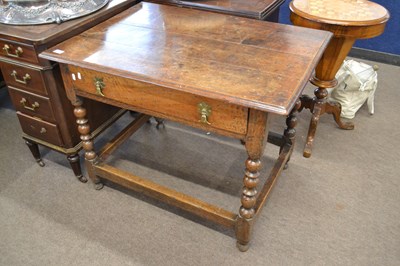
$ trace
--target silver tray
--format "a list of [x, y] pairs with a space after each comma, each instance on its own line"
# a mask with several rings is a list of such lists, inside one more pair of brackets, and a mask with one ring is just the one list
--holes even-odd
[[110, 0], [30, 0], [20, 0], [8, 1], [0, 0], [0, 23], [16, 25], [31, 25], [53, 23], [58, 23], [90, 14], [104, 7]]

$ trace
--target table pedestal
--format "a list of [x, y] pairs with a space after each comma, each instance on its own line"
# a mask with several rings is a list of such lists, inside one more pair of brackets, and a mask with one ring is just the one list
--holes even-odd
[[302, 106], [300, 110], [304, 108], [310, 109], [312, 116], [303, 155], [306, 157], [311, 157], [312, 148], [317, 126], [320, 116], [325, 113], [332, 114], [340, 129], [354, 129], [354, 124], [350, 122], [344, 122], [340, 121], [341, 105], [338, 103], [331, 103], [327, 102], [328, 93], [327, 88], [334, 88], [337, 84], [335, 76], [341, 65], [351, 49], [356, 39], [363, 39], [375, 37], [383, 33], [386, 23], [389, 18], [389, 13], [385, 8], [375, 3], [369, 1], [323, 0], [293, 0], [290, 4], [291, 20], [294, 25], [329, 31], [333, 33], [334, 35], [318, 64], [315, 70], [315, 73], [310, 82], [319, 88], [314, 91], [315, 97], [312, 98], [305, 95], [301, 97]]
[[317, 87], [314, 92], [315, 96], [312, 98], [306, 95], [301, 96], [301, 109], [305, 108], [310, 110], [312, 114], [312, 117], [310, 121], [309, 129], [305, 146], [303, 153], [303, 157], [311, 157], [312, 147], [317, 126], [320, 116], [326, 113], [333, 115], [335, 121], [340, 128], [349, 130], [354, 129], [354, 124], [351, 122], [342, 122], [340, 117], [341, 109], [340, 103], [332, 102], [327, 101], [328, 92], [327, 89], [335, 87], [337, 85], [337, 81], [335, 75], [339, 69], [343, 61], [346, 57], [355, 41], [355, 39], [349, 38], [341, 38], [333, 37], [330, 42], [321, 59], [310, 82]]

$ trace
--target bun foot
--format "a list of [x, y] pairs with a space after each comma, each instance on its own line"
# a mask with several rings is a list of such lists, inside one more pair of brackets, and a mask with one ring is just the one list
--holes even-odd
[[100, 190], [104, 187], [103, 183], [96, 183], [95, 185], [94, 183], [94, 187], [96, 190]]
[[85, 176], [81, 175], [79, 176], [77, 176], [77, 178], [80, 182], [85, 183], [87, 183], [88, 180]]
[[242, 244], [238, 242], [237, 241], [236, 245], [238, 249], [242, 252], [246, 252], [249, 248], [250, 244], [249, 246], [249, 243], [245, 244]]

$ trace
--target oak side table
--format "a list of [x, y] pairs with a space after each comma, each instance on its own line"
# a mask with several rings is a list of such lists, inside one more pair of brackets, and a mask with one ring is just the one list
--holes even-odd
[[[102, 189], [104, 180], [108, 180], [183, 209], [193, 214], [236, 231], [237, 247], [242, 251], [248, 250], [253, 225], [278, 177], [292, 154], [295, 139], [296, 113], [300, 105], [299, 97], [332, 35], [327, 32], [195, 10], [143, 2], [114, 17], [42, 53], [40, 57], [60, 63], [67, 96], [75, 107], [74, 111], [85, 152], [85, 160], [90, 178], [98, 189]], [[238, 188], [238, 206], [238, 212], [234, 213], [117, 168], [107, 159], [112, 152], [143, 125], [151, 116], [168, 119], [201, 129], [244, 141], [248, 159], [244, 162], [245, 170], [242, 189]], [[88, 113], [83, 104], [83, 98], [91, 99], [142, 113], [99, 151], [95, 151]], [[263, 184], [258, 184], [261, 166], [261, 158], [267, 141], [279, 146], [280, 151], [267, 179]], [[287, 127], [283, 135], [267, 131], [269, 114], [287, 115]]]

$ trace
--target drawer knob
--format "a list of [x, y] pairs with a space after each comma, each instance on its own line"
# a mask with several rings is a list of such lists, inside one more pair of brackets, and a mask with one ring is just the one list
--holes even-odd
[[94, 83], [96, 88], [96, 91], [98, 95], [105, 96], [102, 91], [104, 89], [105, 85], [105, 83], [104, 83], [102, 78], [95, 77], [94, 79]]
[[21, 47], [17, 47], [17, 48], [14, 53], [10, 52], [11, 48], [9, 45], [5, 44], [3, 47], [3, 49], [6, 53], [8, 56], [13, 57], [17, 57], [17, 58], [21, 56], [23, 52], [23, 49]]
[[15, 81], [22, 84], [27, 85], [30, 80], [31, 80], [31, 76], [27, 73], [25, 75], [22, 79], [19, 79], [17, 75], [17, 71], [13, 70], [11, 74], [11, 76], [13, 76]]
[[20, 101], [20, 102], [23, 107], [23, 108], [27, 109], [31, 111], [35, 111], [37, 107], [38, 109], [39, 107], [40, 106], [38, 102], [33, 102], [35, 103], [31, 104], [31, 108], [28, 103], [27, 105], [27, 100], [24, 98], [23, 97]]
[[41, 134], [45, 134], [47, 131], [43, 126], [40, 131]]
[[200, 115], [200, 119], [199, 122], [204, 123], [208, 125], [212, 125], [211, 124], [208, 120], [208, 119], [211, 114], [211, 107], [207, 104], [203, 102], [202, 102], [198, 104], [198, 111]]

